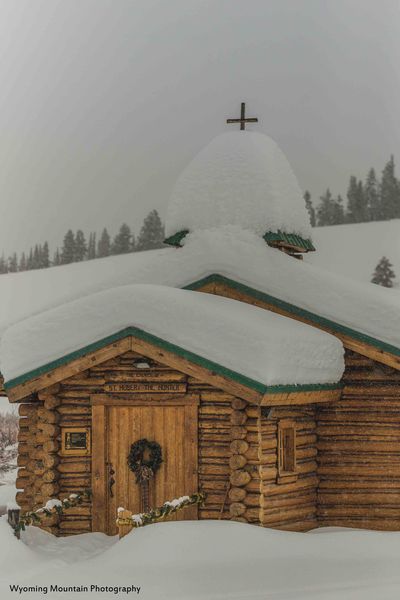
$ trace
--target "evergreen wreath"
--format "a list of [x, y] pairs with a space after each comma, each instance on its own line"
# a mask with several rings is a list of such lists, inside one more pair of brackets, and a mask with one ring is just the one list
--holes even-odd
[[[149, 441], [145, 437], [132, 444], [128, 458], [128, 465], [131, 471], [135, 473], [136, 477], [136, 483], [142, 483], [149, 480], [153, 477], [163, 461], [161, 447], [158, 443]], [[144, 458], [147, 451], [150, 454], [148, 459]]]

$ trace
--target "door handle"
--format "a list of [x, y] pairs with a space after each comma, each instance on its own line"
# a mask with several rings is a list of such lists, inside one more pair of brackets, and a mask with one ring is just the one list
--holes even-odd
[[115, 472], [113, 468], [112, 463], [107, 463], [108, 467], [108, 476], [109, 474], [108, 484], [109, 496], [112, 497], [114, 496], [113, 489], [114, 483], [115, 485], [115, 480], [113, 476], [115, 473]]

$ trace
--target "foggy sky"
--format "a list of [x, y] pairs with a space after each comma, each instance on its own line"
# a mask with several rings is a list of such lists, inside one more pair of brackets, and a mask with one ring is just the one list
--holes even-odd
[[333, 193], [345, 193], [350, 173], [363, 177], [371, 165], [380, 171], [392, 152], [396, 156], [400, 175], [400, 130], [399, 126], [400, 2], [390, 0], [174, 0], [0, 0], [0, 251], [27, 250], [31, 244], [48, 238], [52, 251], [68, 227], [99, 231], [106, 224], [112, 232], [124, 220], [137, 231], [145, 214], [154, 207], [163, 215], [174, 180], [191, 157], [216, 135], [235, 126], [225, 124], [225, 118], [239, 116], [240, 102], [246, 100], [249, 116], [258, 116], [260, 123], [249, 128], [270, 134], [284, 150], [304, 189], [310, 189], [314, 200], [329, 185]]

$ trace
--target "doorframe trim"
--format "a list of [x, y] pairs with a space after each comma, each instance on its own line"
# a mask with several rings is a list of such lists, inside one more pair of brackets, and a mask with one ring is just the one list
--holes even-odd
[[[179, 395], [173, 394], [162, 397], [152, 394], [135, 394], [133, 398], [127, 394], [123, 396], [110, 393], [104, 394], [90, 394], [90, 401], [92, 412], [91, 420], [92, 432], [91, 463], [92, 505], [92, 532], [100, 532], [107, 533], [109, 508], [108, 503], [106, 466], [107, 456], [107, 408], [119, 406], [152, 406], [156, 407], [175, 406], [191, 407], [200, 405], [201, 394], [199, 392]], [[191, 453], [196, 466], [196, 479], [198, 483], [198, 411], [196, 411], [196, 417], [193, 422], [189, 422], [187, 413], [185, 410], [185, 419], [186, 431], [191, 442]], [[186, 472], [185, 477], [190, 476]]]

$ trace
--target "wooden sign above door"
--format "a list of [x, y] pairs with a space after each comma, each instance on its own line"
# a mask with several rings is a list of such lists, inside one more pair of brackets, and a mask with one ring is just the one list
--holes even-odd
[[104, 387], [106, 392], [123, 393], [186, 393], [187, 389], [187, 384], [184, 382], [137, 382], [133, 381], [131, 382], [124, 382], [106, 383]]

